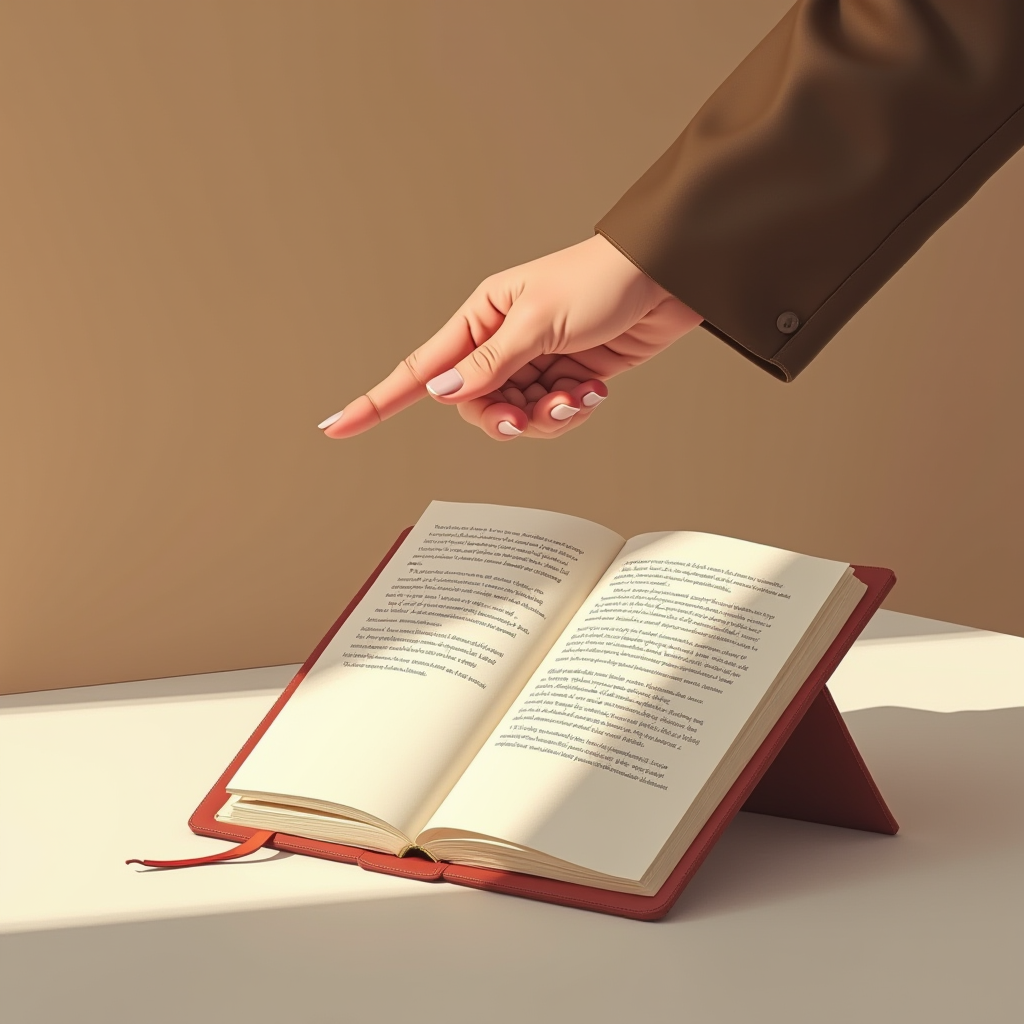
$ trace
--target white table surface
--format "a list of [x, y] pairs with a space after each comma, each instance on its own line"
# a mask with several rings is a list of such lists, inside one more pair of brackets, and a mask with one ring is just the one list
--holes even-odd
[[226, 845], [191, 835], [185, 821], [293, 672], [283, 667], [1, 697], [0, 714], [0, 1019], [15, 1024], [96, 1022], [279, 1021], [616, 1021], [1021, 1021], [1024, 1012], [1024, 639], [882, 611], [829, 684], [902, 831], [895, 838], [741, 813], [664, 922], [641, 923], [446, 885], [401, 880], [315, 859], [268, 851], [245, 861], [163, 873], [124, 865], [126, 857], [184, 858]]

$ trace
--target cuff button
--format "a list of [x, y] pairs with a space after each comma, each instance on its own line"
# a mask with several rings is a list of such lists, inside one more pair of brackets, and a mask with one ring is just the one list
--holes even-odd
[[791, 311], [784, 311], [777, 317], [776, 324], [778, 330], [784, 334], [791, 334], [795, 332], [800, 324], [799, 318], [795, 312]]

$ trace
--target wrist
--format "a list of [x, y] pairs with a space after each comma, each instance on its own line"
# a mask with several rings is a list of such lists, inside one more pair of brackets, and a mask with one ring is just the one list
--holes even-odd
[[619, 272], [632, 288], [642, 289], [649, 299], [652, 306], [668, 301], [683, 307], [690, 314], [699, 321], [702, 317], [671, 292], [666, 289], [646, 273], [640, 265], [625, 251], [609, 238], [598, 230], [588, 242], [601, 252], [603, 258], [618, 265]]

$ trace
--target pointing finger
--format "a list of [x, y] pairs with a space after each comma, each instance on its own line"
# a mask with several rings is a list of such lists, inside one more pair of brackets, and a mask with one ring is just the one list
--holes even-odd
[[427, 384], [467, 358], [489, 339], [502, 323], [502, 315], [478, 289], [462, 308], [431, 338], [407, 357], [381, 382], [319, 425], [330, 438], [343, 438], [362, 433], [427, 396]]

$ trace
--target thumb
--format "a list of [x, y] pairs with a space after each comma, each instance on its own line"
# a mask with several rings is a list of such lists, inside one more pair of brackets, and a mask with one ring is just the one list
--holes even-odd
[[526, 314], [525, 310], [513, 305], [502, 324], [493, 334], [453, 367], [427, 381], [426, 388], [431, 395], [445, 404], [456, 404], [482, 397], [504, 386], [510, 377], [543, 351], [541, 341], [543, 332], [539, 329], [537, 319]]

